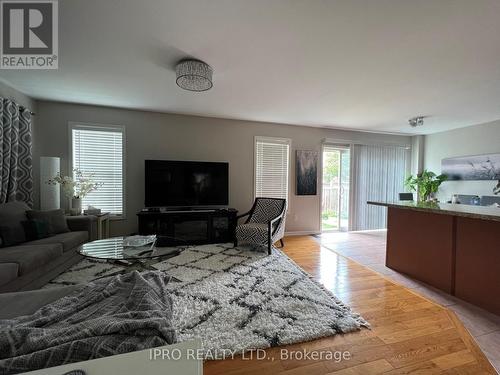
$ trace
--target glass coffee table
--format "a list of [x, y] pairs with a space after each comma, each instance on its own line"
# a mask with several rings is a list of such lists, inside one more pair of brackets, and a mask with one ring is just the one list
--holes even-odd
[[150, 266], [160, 260], [178, 255], [188, 245], [185, 241], [165, 236], [158, 237], [150, 236], [150, 242], [137, 240], [133, 241], [134, 237], [116, 237], [94, 241], [81, 245], [78, 251], [79, 254], [89, 258], [104, 260], [128, 266], [139, 265], [143, 268], [152, 269]]

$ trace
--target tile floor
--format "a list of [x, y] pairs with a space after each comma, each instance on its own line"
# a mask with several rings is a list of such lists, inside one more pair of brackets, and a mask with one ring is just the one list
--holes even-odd
[[344, 233], [325, 233], [315, 236], [322, 246], [354, 260], [361, 264], [382, 274], [397, 283], [403, 285], [417, 293], [422, 295], [454, 311], [477, 342], [485, 354], [500, 374], [500, 316], [495, 315], [436, 289], [393, 270], [385, 266], [386, 230], [380, 231], [350, 232]]

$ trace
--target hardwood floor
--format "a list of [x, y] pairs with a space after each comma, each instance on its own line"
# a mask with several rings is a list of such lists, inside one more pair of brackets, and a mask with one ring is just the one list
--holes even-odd
[[491, 313], [430, 286], [385, 266], [387, 232], [383, 230], [378, 231], [325, 233], [315, 238], [322, 246], [357, 262], [383, 275], [398, 284], [406, 287], [412, 291], [454, 312], [464, 326], [471, 334], [488, 359], [499, 372], [500, 370], [500, 316]]
[[[422, 374], [492, 374], [496, 373], [472, 338], [452, 312], [402, 286], [397, 285], [366, 267], [324, 248], [313, 238], [308, 236], [286, 238], [284, 252], [307, 272], [371, 323], [371, 328], [348, 334], [335, 336], [266, 350], [267, 360], [261, 360], [239, 357], [233, 360], [209, 361], [204, 364], [204, 374], [212, 375], [221, 374], [229, 375], [246, 374], [270, 375], [275, 374], [297, 375], [304, 374]], [[302, 360], [280, 357], [281, 349], [300, 351], [320, 351], [350, 352], [350, 359], [340, 361], [321, 359], [316, 360], [310, 359]]]

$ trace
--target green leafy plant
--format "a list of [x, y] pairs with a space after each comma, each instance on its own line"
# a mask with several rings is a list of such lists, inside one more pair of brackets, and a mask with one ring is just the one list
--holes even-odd
[[418, 201], [426, 201], [430, 199], [430, 197], [438, 191], [440, 185], [446, 180], [447, 180], [447, 176], [443, 174], [437, 175], [433, 172], [426, 170], [416, 176], [410, 175], [405, 181], [405, 186], [411, 191], [416, 191], [418, 195]]

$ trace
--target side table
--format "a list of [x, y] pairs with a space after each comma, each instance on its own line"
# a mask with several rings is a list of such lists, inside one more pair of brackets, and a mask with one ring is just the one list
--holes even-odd
[[109, 212], [105, 212], [100, 214], [92, 215], [97, 217], [97, 239], [104, 239], [109, 238], [110, 220], [110, 214]]

